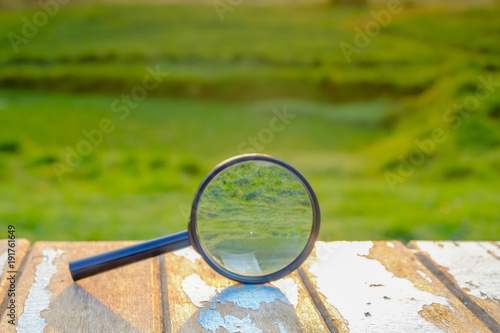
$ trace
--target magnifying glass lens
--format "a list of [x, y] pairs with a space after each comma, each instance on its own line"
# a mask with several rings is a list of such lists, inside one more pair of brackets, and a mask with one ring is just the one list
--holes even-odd
[[260, 276], [272, 274], [288, 266], [299, 256], [306, 246], [311, 235], [314, 219], [310, 194], [300, 178], [286, 168], [269, 161], [247, 161], [229, 166], [213, 177], [202, 192], [196, 207], [196, 235], [203, 252], [219, 266], [223, 269], [242, 276]]

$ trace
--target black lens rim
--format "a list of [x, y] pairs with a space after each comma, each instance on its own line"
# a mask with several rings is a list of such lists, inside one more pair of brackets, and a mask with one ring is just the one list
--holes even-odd
[[[193, 247], [204, 259], [206, 263], [218, 273], [228, 278], [242, 283], [253, 284], [260, 284], [279, 279], [289, 274], [299, 267], [307, 258], [313, 249], [319, 233], [320, 225], [320, 210], [318, 201], [315, 193], [308, 181], [300, 172], [289, 164], [272, 156], [261, 154], [246, 154], [232, 157], [218, 164], [207, 176], [200, 185], [193, 201], [188, 229], [190, 242]], [[312, 204], [313, 214], [313, 223], [308, 241], [300, 254], [288, 265], [276, 272], [260, 276], [246, 276], [232, 272], [223, 267], [204, 251], [203, 247], [197, 236], [196, 223], [197, 222], [196, 213], [200, 198], [203, 192], [210, 182], [221, 172], [232, 165], [249, 161], [267, 161], [278, 165], [286, 169], [299, 178], [307, 190]]]

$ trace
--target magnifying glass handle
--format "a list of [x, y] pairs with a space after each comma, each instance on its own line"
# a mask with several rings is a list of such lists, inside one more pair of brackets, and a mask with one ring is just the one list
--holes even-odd
[[188, 231], [183, 231], [178, 233], [158, 238], [152, 240], [127, 247], [78, 260], [69, 263], [69, 267], [73, 280], [75, 281], [116, 268], [132, 263], [190, 246]]

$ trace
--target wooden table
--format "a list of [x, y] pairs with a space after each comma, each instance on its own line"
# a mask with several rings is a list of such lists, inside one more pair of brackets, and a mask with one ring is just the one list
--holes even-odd
[[13, 273], [8, 273], [7, 241], [1, 240], [0, 247], [2, 313], [0, 325], [0, 332], [15, 332], [15, 326], [8, 323], [10, 310], [7, 306], [14, 300], [17, 332], [281, 332], [500, 332], [500, 242], [448, 242], [412, 241], [406, 246], [397, 241], [355, 242], [318, 242], [313, 253], [302, 267], [285, 278], [266, 285], [241, 285], [222, 277], [216, 273], [190, 248], [144, 261], [73, 283], [68, 270], [68, 261], [132, 244], [132, 242], [36, 242], [30, 247], [29, 241], [17, 239], [16, 243], [15, 274], [15, 297], [8, 296]]

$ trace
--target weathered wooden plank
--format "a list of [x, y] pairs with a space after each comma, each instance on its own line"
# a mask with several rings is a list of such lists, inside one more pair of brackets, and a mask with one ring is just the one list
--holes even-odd
[[[69, 261], [132, 244], [131, 242], [37, 242], [31, 249], [22, 275], [18, 283], [16, 296], [17, 332], [99, 332], [156, 332], [162, 330], [161, 300], [159, 274], [159, 261], [157, 257], [85, 279], [74, 283], [71, 278], [68, 267]], [[13, 327], [3, 317], [0, 326], [0, 332], [14, 331]]]
[[292, 273], [287, 277], [269, 284], [261, 285], [246, 285], [238, 284], [221, 276], [211, 269], [191, 247], [164, 256], [167, 278], [170, 320], [170, 328], [172, 332], [221, 332], [225, 331], [258, 332], [328, 332], [326, 326], [314, 307], [312, 301], [296, 273]]
[[[15, 246], [9, 246], [8, 239], [2, 239], [0, 243], [0, 297], [2, 306], [0, 311], [3, 311], [8, 301], [8, 295], [11, 284], [11, 281], [15, 282], [21, 274], [21, 268], [30, 243], [27, 239], [15, 239]], [[14, 254], [14, 262], [9, 266], [9, 254]], [[10, 279], [12, 275], [16, 275], [14, 279]], [[11, 249], [10, 253], [7, 249]]]
[[489, 332], [488, 328], [465, 307], [404, 245], [396, 241], [388, 242], [380, 241], [378, 242], [335, 242], [329, 243], [317, 242], [315, 252], [303, 266], [305, 276], [310, 280], [313, 287], [312, 293], [317, 292], [322, 306], [340, 332]]
[[[17, 332], [45, 331], [50, 332], [157, 332], [162, 330], [176, 332], [234, 331], [267, 332], [323, 332], [327, 331], [382, 332], [420, 331], [473, 332], [488, 332], [489, 323], [479, 319], [455, 295], [452, 289], [433, 275], [437, 273], [417, 259], [425, 251], [427, 256], [443, 267], [444, 274], [461, 288], [495, 323], [498, 318], [500, 243], [458, 243], [412, 242], [419, 250], [411, 251], [398, 242], [318, 242], [315, 252], [297, 273], [270, 284], [255, 286], [237, 284], [218, 275], [190, 248], [128, 266], [73, 283], [67, 267], [68, 261], [125, 246], [131, 242], [38, 242], [29, 252], [23, 272], [16, 285], [16, 312]], [[14, 331], [14, 327], [9, 325], [4, 310], [0, 324], [0, 332]], [[18, 240], [18, 254], [28, 249], [29, 243]], [[159, 279], [162, 270], [164, 279]]]
[[421, 257], [424, 263], [441, 271], [436, 273], [452, 292], [473, 312], [493, 331], [500, 332], [500, 242], [468, 242], [464, 241], [456, 242], [447, 241], [443, 242], [435, 241], [413, 241], [410, 245], [426, 257]]

